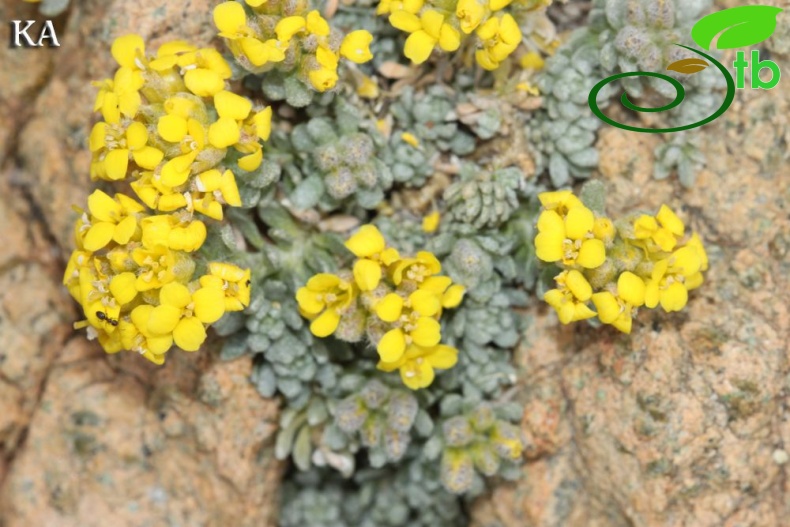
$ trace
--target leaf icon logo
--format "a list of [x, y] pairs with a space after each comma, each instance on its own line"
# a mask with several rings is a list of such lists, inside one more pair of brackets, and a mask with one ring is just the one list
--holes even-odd
[[769, 38], [775, 30], [777, 22], [776, 17], [783, 9], [777, 7], [757, 5], [753, 6], [742, 6], [728, 9], [708, 15], [698, 21], [694, 26], [691, 33], [693, 39], [702, 49], [710, 50], [716, 40], [716, 49], [730, 49], [755, 45]]
[[688, 75], [702, 71], [709, 66], [709, 63], [702, 59], [698, 58], [688, 58], [674, 62], [667, 66], [667, 71], [674, 71]]

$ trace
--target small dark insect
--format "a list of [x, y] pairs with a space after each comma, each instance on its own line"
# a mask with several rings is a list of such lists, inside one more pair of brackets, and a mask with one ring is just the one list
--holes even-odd
[[99, 320], [107, 322], [113, 326], [117, 327], [118, 325], [118, 321], [117, 319], [113, 319], [106, 315], [107, 314], [101, 311], [97, 311], [96, 316]]
[[248, 280], [246, 282], [246, 286], [250, 286], [251, 282], [252, 281]]

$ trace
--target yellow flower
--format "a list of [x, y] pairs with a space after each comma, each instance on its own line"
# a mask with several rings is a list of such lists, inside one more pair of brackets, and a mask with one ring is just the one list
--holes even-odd
[[481, 22], [485, 14], [485, 7], [477, 0], [459, 0], [456, 7], [456, 15], [459, 20], [461, 29], [465, 34], [469, 34], [477, 28]]
[[436, 10], [427, 10], [420, 16], [420, 29], [413, 31], [406, 41], [403, 53], [416, 64], [420, 64], [427, 60], [436, 44], [445, 51], [455, 51], [460, 45], [460, 33], [450, 25], [446, 23], [443, 15]]
[[415, 148], [419, 147], [420, 143], [419, 139], [414, 135], [408, 132], [402, 132], [400, 138], [405, 142]]
[[505, 14], [503, 17], [490, 19], [477, 28], [477, 34], [483, 44], [483, 48], [476, 51], [475, 56], [477, 63], [487, 70], [493, 70], [515, 50], [522, 39], [522, 34], [516, 20], [509, 14]]
[[254, 66], [259, 67], [269, 62], [280, 62], [284, 60], [285, 56], [281, 43], [274, 39], [263, 41], [257, 38], [255, 31], [247, 25], [246, 15], [242, 5], [234, 1], [228, 1], [217, 5], [213, 12], [214, 23], [220, 31], [219, 35], [229, 40], [229, 46], [234, 56], [241, 56]]
[[[685, 246], [673, 252], [671, 256], [656, 263], [653, 268], [650, 279], [647, 284], [645, 298], [645, 305], [649, 308], [655, 308], [659, 303], [666, 312], [679, 311], [688, 303], [688, 289], [685, 282], [690, 279], [701, 282], [701, 277], [696, 276], [701, 270], [703, 259], [695, 246]], [[692, 285], [700, 285], [696, 283]]]
[[113, 57], [120, 66], [125, 68], [142, 70], [146, 67], [143, 62], [145, 58], [145, 51], [144, 40], [140, 35], [132, 34], [128, 34], [123, 36], [116, 38], [111, 45], [111, 53]]
[[592, 300], [597, 310], [601, 322], [612, 325], [622, 332], [627, 334], [631, 333], [633, 317], [637, 307], [644, 305], [646, 296], [646, 287], [644, 281], [636, 275], [630, 272], [624, 272], [618, 277], [616, 294], [606, 291], [593, 294]]
[[201, 247], [206, 238], [207, 231], [204, 222], [196, 220], [181, 221], [177, 215], [158, 215], [144, 218], [141, 222], [143, 247], [152, 248], [160, 245], [173, 250], [189, 252], [193, 252]]
[[312, 320], [310, 327], [311, 332], [318, 337], [325, 337], [330, 335], [337, 329], [342, 312], [350, 307], [356, 295], [353, 285], [336, 275], [325, 273], [319, 273], [308, 280], [306, 286], [299, 289], [296, 295], [296, 299], [303, 315]]
[[209, 262], [209, 275], [205, 275], [200, 278], [200, 284], [205, 287], [213, 287], [218, 288], [223, 291], [225, 311], [240, 311], [249, 305], [250, 299], [251, 273], [251, 269], [242, 269], [232, 264], [220, 262]]
[[343, 40], [340, 49], [340, 54], [347, 59], [358, 64], [365, 63], [374, 57], [368, 48], [373, 38], [369, 32], [364, 30], [357, 30], [346, 35]]
[[[672, 251], [675, 247], [679, 238], [683, 237], [685, 231], [685, 227], [683, 223], [671, 209], [665, 205], [662, 205], [656, 217], [644, 215], [640, 216], [634, 223], [634, 237], [639, 240], [651, 240], [661, 251], [666, 252]], [[648, 250], [657, 250], [652, 246], [648, 246]]]
[[145, 83], [140, 71], [129, 68], [121, 67], [116, 72], [113, 79], [105, 79], [104, 81], [91, 83], [99, 88], [93, 110], [100, 111], [105, 121], [111, 124], [118, 124], [122, 115], [130, 119], [135, 117], [142, 101], [139, 90]]
[[337, 84], [338, 76], [335, 69], [320, 68], [319, 69], [310, 71], [308, 77], [313, 87], [318, 91], [323, 92], [332, 88]]
[[159, 288], [166, 284], [175, 280], [176, 255], [164, 245], [159, 245], [151, 249], [143, 247], [137, 248], [132, 251], [132, 258], [139, 267], [138, 275], [136, 279], [135, 286], [138, 291], [146, 291]]
[[437, 211], [435, 211], [423, 218], [422, 224], [422, 228], [424, 232], [429, 233], [433, 233], [438, 229], [440, 221], [440, 213]]
[[579, 266], [591, 269], [599, 267], [606, 259], [604, 243], [594, 237], [592, 232], [595, 222], [594, 214], [584, 206], [577, 206], [570, 209], [564, 219], [554, 210], [547, 210], [541, 213], [538, 220], [538, 227], [539, 233], [535, 239], [536, 254], [539, 259], [549, 262], [556, 262], [561, 261], [564, 266]]
[[613, 222], [609, 218], [601, 217], [595, 219], [595, 223], [592, 231], [594, 236], [598, 239], [604, 242], [604, 243], [608, 248], [614, 240], [616, 232]]
[[378, 285], [382, 275], [381, 265], [390, 265], [400, 257], [395, 249], [386, 247], [386, 242], [383, 236], [374, 225], [364, 225], [345, 242], [345, 246], [358, 258], [353, 267], [354, 278], [359, 288], [363, 291], [369, 291], [375, 289]]
[[235, 207], [241, 206], [241, 199], [234, 175], [229, 169], [222, 173], [215, 168], [195, 176], [194, 185], [198, 192], [191, 192], [191, 203], [194, 210], [219, 221], [224, 218], [222, 203]]
[[396, 326], [384, 334], [377, 345], [377, 350], [382, 361], [390, 363], [398, 360], [405, 352], [407, 347], [413, 343], [423, 347], [429, 347], [437, 345], [441, 339], [441, 327], [439, 323], [434, 317], [438, 315], [441, 309], [441, 298], [431, 291], [424, 289], [418, 289], [410, 294], [405, 300], [396, 293], [391, 293], [385, 296], [375, 307], [375, 312], [380, 319], [386, 322], [392, 323]]
[[435, 275], [441, 272], [441, 264], [434, 254], [427, 251], [421, 251], [413, 258], [407, 258], [399, 260], [392, 268], [392, 279], [395, 285], [399, 285], [405, 280], [421, 284], [426, 280]]
[[186, 351], [196, 351], [204, 341], [206, 337], [205, 324], [210, 324], [220, 319], [224, 313], [223, 290], [212, 287], [201, 287], [191, 294], [187, 287], [177, 282], [172, 282], [162, 287], [159, 294], [159, 305], [150, 310], [146, 324], [146, 329], [149, 334], [157, 336], [167, 336], [172, 335], [172, 339], [178, 347]]
[[96, 190], [88, 197], [88, 206], [91, 216], [88, 222], [83, 216], [83, 227], [87, 231], [82, 239], [82, 245], [87, 251], [94, 252], [106, 247], [112, 240], [123, 246], [128, 243], [136, 233], [137, 227], [137, 215], [145, 210], [143, 206], [132, 199], [122, 194], [116, 194], [115, 199], [100, 190]]
[[133, 309], [130, 314], [131, 322], [119, 321], [119, 331], [124, 348], [138, 352], [151, 362], [160, 365], [164, 363], [164, 355], [173, 345], [173, 335], [156, 335], [148, 330], [148, 321], [155, 306], [144, 304]]
[[549, 210], [553, 210], [563, 218], [565, 217], [570, 209], [576, 207], [582, 207], [583, 203], [569, 190], [560, 191], [544, 192], [538, 195], [539, 200], [544, 209]]
[[148, 132], [146, 127], [143, 123], [135, 121], [124, 127], [103, 122], [96, 123], [92, 129], [89, 139], [89, 147], [93, 155], [91, 166], [91, 178], [116, 181], [123, 179], [127, 176], [130, 158], [143, 169], [152, 170], [158, 165], [163, 158], [164, 154], [161, 150], [147, 145], [148, 139]]
[[377, 365], [378, 369], [386, 372], [390, 372], [398, 369], [404, 384], [411, 389], [415, 390], [427, 387], [432, 383], [435, 377], [434, 369], [449, 369], [457, 363], [458, 350], [450, 346], [440, 344], [426, 349], [413, 345], [395, 362], [386, 362], [380, 361]]
[[562, 324], [593, 318], [595, 314], [585, 303], [589, 301], [592, 295], [592, 288], [584, 276], [577, 270], [564, 271], [554, 278], [558, 287], [545, 293], [544, 300], [556, 310]]

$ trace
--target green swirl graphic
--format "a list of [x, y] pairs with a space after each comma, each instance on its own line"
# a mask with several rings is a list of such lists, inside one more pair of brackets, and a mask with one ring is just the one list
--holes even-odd
[[713, 63], [724, 76], [727, 82], [727, 94], [722, 104], [714, 114], [700, 121], [687, 125], [669, 128], [658, 129], [637, 127], [619, 123], [605, 115], [599, 108], [596, 100], [598, 94], [603, 87], [609, 83], [620, 78], [644, 76], [660, 78], [672, 84], [676, 91], [676, 98], [666, 105], [655, 108], [645, 108], [637, 106], [630, 101], [626, 93], [622, 95], [621, 102], [625, 107], [638, 112], [661, 112], [669, 110], [681, 104], [685, 97], [685, 90], [680, 82], [665, 74], [650, 72], [631, 72], [614, 75], [604, 79], [595, 85], [589, 94], [588, 103], [593, 113], [601, 120], [613, 126], [630, 131], [648, 133], [669, 133], [682, 131], [704, 126], [724, 114], [729, 108], [735, 98], [735, 83], [731, 74], [722, 64], [706, 53], [680, 44], [675, 44], [701, 56]]

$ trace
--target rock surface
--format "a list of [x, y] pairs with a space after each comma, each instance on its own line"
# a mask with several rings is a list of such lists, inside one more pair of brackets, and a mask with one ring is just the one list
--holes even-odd
[[790, 211], [788, 144], [790, 93], [786, 90], [761, 91], [740, 89], [734, 106], [716, 123], [694, 132], [704, 138], [708, 164], [693, 189], [684, 189], [674, 177], [660, 182], [652, 179], [652, 152], [659, 138], [605, 127], [599, 137], [601, 177], [608, 189], [610, 215], [641, 208], [655, 212], [663, 202], [679, 212], [689, 226], [700, 233], [711, 258], [705, 284], [691, 294], [688, 308], [676, 314], [642, 310], [630, 338], [609, 328], [594, 329], [581, 324], [560, 327], [555, 316], [543, 308], [528, 312], [530, 327], [518, 352], [520, 399], [525, 406], [522, 428], [528, 442], [522, 479], [517, 483], [500, 485], [472, 508], [474, 527], [779, 527], [788, 525], [790, 506], [787, 467], [790, 432], [787, 410], [790, 385]]
[[[183, 38], [208, 43], [214, 34], [210, 21], [211, 2], [204, 0], [177, 2], [132, 2], [87, 0], [73, 3], [69, 11], [54, 21], [61, 47], [32, 49], [0, 48], [0, 185], [0, 379], [0, 526], [37, 526], [148, 525], [262, 526], [275, 524], [277, 490], [283, 467], [271, 454], [278, 415], [278, 402], [261, 398], [249, 382], [250, 361], [216, 362], [209, 343], [199, 354], [174, 353], [164, 368], [153, 367], [134, 355], [108, 356], [71, 326], [79, 314], [61, 283], [65, 259], [72, 249], [72, 204], [83, 204], [91, 186], [88, 174], [90, 155], [85, 147], [95, 90], [89, 83], [111, 75], [115, 67], [109, 49], [115, 36], [137, 31], [155, 48], [166, 39]], [[8, 43], [9, 20], [40, 18], [35, 5], [16, 1], [0, 4], [0, 37]]]

